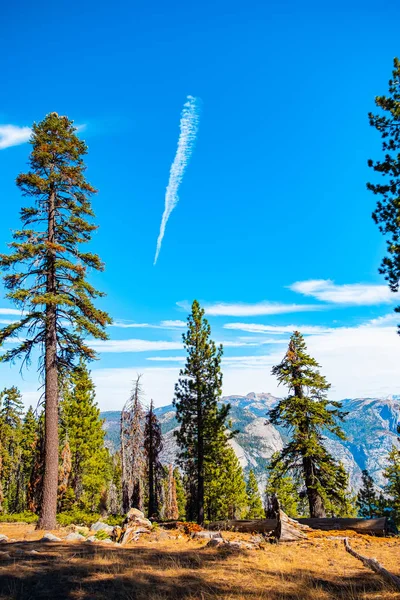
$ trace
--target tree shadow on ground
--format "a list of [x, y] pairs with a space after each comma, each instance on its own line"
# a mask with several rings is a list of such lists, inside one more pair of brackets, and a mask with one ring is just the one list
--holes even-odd
[[[39, 544], [35, 541], [6, 545], [11, 557], [2, 560], [0, 564], [0, 599], [17, 600], [79, 600], [89, 598], [99, 600], [217, 600], [243, 600], [309, 600], [311, 590], [323, 590], [329, 598], [371, 598], [382, 589], [382, 584], [367, 572], [364, 580], [359, 577], [344, 577], [334, 581], [328, 578], [315, 578], [301, 570], [295, 570], [282, 582], [282, 576], [271, 569], [258, 569], [254, 564], [254, 577], [268, 576], [270, 583], [276, 577], [277, 589], [266, 588], [264, 594], [257, 585], [254, 590], [242, 586], [240, 575], [232, 578], [232, 552], [204, 551], [200, 548], [184, 550], [141, 547], [123, 548], [84, 544]], [[215, 576], [216, 568], [221, 572], [221, 577], [217, 582]], [[39, 554], [28, 554], [33, 549], [37, 550]]]

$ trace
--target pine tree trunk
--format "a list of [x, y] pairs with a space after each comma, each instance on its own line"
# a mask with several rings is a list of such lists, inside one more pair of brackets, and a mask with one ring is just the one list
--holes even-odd
[[303, 466], [305, 479], [305, 483], [309, 505], [310, 515], [311, 518], [326, 518], [326, 513], [322, 498], [318, 492], [315, 488], [316, 483], [315, 480], [314, 471], [312, 461], [309, 457], [303, 457]]
[[[40, 518], [37, 527], [41, 529], [54, 529], [57, 525], [56, 518], [57, 504], [59, 448], [58, 431], [58, 380], [57, 357], [56, 308], [55, 304], [47, 304], [46, 311], [45, 356], [45, 454], [44, 467], [43, 490]], [[55, 251], [50, 246], [48, 253], [47, 293], [56, 294], [55, 261]], [[48, 233], [48, 241], [51, 245], [55, 240], [55, 193], [51, 192], [49, 200]]]

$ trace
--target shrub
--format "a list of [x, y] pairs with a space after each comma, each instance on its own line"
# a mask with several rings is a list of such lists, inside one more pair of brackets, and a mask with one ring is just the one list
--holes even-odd
[[58, 523], [62, 526], [66, 526], [74, 524], [77, 525], [87, 526], [89, 527], [100, 519], [100, 514], [96, 513], [90, 513], [79, 510], [75, 510], [71, 511], [63, 512], [57, 515], [57, 519]]
[[25, 511], [21, 513], [0, 514], [0, 522], [5, 523], [14, 523], [18, 522], [31, 523], [37, 522], [39, 516], [29, 511]]

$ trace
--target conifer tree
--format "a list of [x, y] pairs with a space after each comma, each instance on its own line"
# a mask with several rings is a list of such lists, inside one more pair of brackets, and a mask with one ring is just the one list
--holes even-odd
[[237, 457], [231, 446], [226, 445], [221, 448], [217, 458], [213, 462], [207, 463], [205, 483], [205, 506], [207, 519], [211, 521], [226, 519], [242, 519], [246, 512], [248, 500], [246, 490], [246, 484], [244, 478], [243, 470]]
[[144, 447], [146, 456], [148, 485], [148, 517], [159, 517], [159, 500], [162, 472], [162, 466], [160, 460], [160, 455], [163, 445], [162, 441], [161, 428], [159, 421], [154, 411], [154, 407], [153, 400], [151, 400], [149, 409], [145, 416], [144, 441]]
[[63, 451], [64, 457], [64, 471], [61, 484], [64, 496], [68, 488], [72, 489], [75, 500], [88, 508], [96, 509], [96, 503], [107, 483], [108, 471], [108, 453], [104, 446], [104, 438], [105, 434], [100, 417], [100, 411], [95, 400], [95, 388], [86, 365], [82, 359], [65, 382], [63, 394], [61, 401], [61, 430], [64, 441]]
[[37, 422], [32, 407], [29, 408], [24, 417], [21, 432], [21, 440], [20, 444], [21, 450], [21, 459], [18, 478], [19, 486], [18, 484], [17, 500], [18, 504], [17, 511], [19, 512], [27, 510], [27, 498], [28, 488], [34, 464], [37, 439]]
[[19, 484], [21, 465], [21, 442], [23, 405], [21, 395], [17, 387], [13, 386], [3, 390], [0, 394], [0, 435], [2, 454], [2, 490], [6, 508], [8, 512], [16, 512], [18, 509], [19, 497]]
[[43, 367], [45, 390], [45, 463], [41, 514], [38, 527], [51, 529], [56, 526], [59, 448], [58, 431], [58, 410], [59, 382], [62, 374], [72, 368], [77, 358], [94, 359], [96, 354], [85, 341], [87, 335], [106, 340], [104, 328], [110, 321], [109, 315], [94, 306], [93, 299], [101, 295], [86, 279], [87, 268], [102, 270], [103, 266], [98, 256], [90, 252], [82, 252], [79, 245], [90, 241], [92, 232], [96, 227], [88, 221], [93, 215], [89, 197], [96, 191], [85, 179], [83, 157], [87, 151], [85, 143], [78, 138], [72, 121], [55, 113], [49, 113], [42, 122], [33, 125], [31, 141], [30, 170], [17, 178], [17, 184], [23, 195], [32, 198], [34, 205], [21, 210], [22, 229], [13, 233], [14, 241], [10, 244], [11, 252], [0, 256], [0, 268], [7, 272], [4, 278], [7, 295], [23, 312], [21, 318], [0, 331], [0, 344], [13, 337], [17, 343], [2, 355], [1, 361], [11, 361], [20, 357], [29, 362], [33, 348], [38, 347], [41, 355], [40, 363]]
[[378, 516], [378, 498], [374, 482], [367, 469], [362, 470], [362, 485], [357, 496], [357, 504], [359, 516], [365, 518], [372, 518]]
[[272, 369], [272, 373], [278, 378], [279, 384], [284, 384], [289, 390], [289, 396], [281, 401], [269, 413], [270, 423], [287, 426], [292, 437], [280, 454], [271, 460], [271, 469], [280, 468], [282, 473], [292, 472], [297, 476], [301, 475], [306, 489], [311, 517], [326, 517], [324, 498], [345, 502], [347, 478], [342, 466], [336, 462], [324, 446], [323, 432], [329, 432], [344, 440], [345, 436], [337, 421], [344, 420], [345, 414], [340, 408], [340, 402], [328, 401], [327, 395], [330, 385], [320, 373], [318, 363], [309, 355], [302, 335], [296, 331], [291, 337], [288, 349], [282, 362]]
[[176, 418], [181, 427], [176, 433], [177, 442], [180, 449], [179, 461], [189, 481], [188, 486], [191, 499], [187, 505], [190, 519], [196, 518], [199, 525], [204, 522], [205, 477], [208, 464], [216, 461], [226, 445], [225, 423], [230, 409], [230, 405], [218, 406], [222, 386], [221, 359], [223, 350], [221, 345], [217, 350], [215, 343], [210, 339], [211, 331], [210, 326], [204, 316], [204, 311], [195, 299], [188, 320], [188, 331], [182, 336], [187, 355], [185, 368], [181, 370], [179, 380], [175, 388], [175, 396], [173, 404], [176, 408]]
[[[393, 445], [387, 459], [387, 466], [384, 471], [384, 475], [387, 480], [387, 483], [384, 489], [388, 496], [388, 504], [394, 514], [394, 518], [397, 524], [400, 524], [400, 451], [397, 446]], [[400, 435], [400, 425], [398, 425], [397, 430]]]
[[[375, 104], [379, 110], [378, 114], [369, 113], [369, 123], [381, 134], [382, 142], [383, 160], [379, 161], [368, 160], [368, 164], [374, 171], [382, 176], [382, 182], [376, 183], [367, 183], [367, 188], [373, 192], [378, 198], [377, 206], [372, 216], [382, 234], [387, 238], [387, 253], [381, 264], [380, 273], [384, 275], [392, 292], [399, 291], [400, 277], [400, 144], [400, 60], [395, 57], [393, 67], [392, 76], [389, 82], [389, 94], [375, 97]], [[400, 305], [394, 310], [400, 313]]]
[[33, 463], [27, 493], [27, 504], [28, 510], [36, 514], [40, 509], [42, 500], [45, 450], [45, 438], [44, 415], [42, 412], [37, 421], [36, 436], [36, 441], [34, 449], [34, 454]]
[[254, 472], [251, 468], [249, 475], [246, 487], [247, 496], [248, 510], [246, 518], [251, 519], [262, 519], [264, 516], [264, 511], [260, 495], [257, 481]]

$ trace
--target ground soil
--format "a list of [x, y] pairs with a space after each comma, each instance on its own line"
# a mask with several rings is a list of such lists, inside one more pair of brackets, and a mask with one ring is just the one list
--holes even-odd
[[[205, 548], [206, 542], [192, 539], [178, 531], [165, 533], [160, 530], [127, 547], [99, 543], [93, 544], [78, 542], [40, 543], [43, 532], [34, 530], [34, 525], [0, 524], [0, 532], [18, 541], [0, 545], [0, 598], [22, 600], [48, 599], [149, 600], [267, 600], [327, 600], [335, 598], [345, 600], [400, 600], [400, 593], [392, 589], [355, 559], [345, 552], [342, 539], [329, 539], [333, 536], [343, 536], [343, 532], [313, 532], [306, 541], [278, 545], [266, 544], [259, 550], [232, 551], [216, 548]], [[353, 534], [350, 540], [353, 548], [365, 555], [376, 558], [391, 572], [400, 576], [400, 539], [394, 538], [381, 539]], [[226, 538], [249, 540], [251, 535], [227, 533]], [[59, 530], [54, 534], [65, 538], [67, 530]]]

